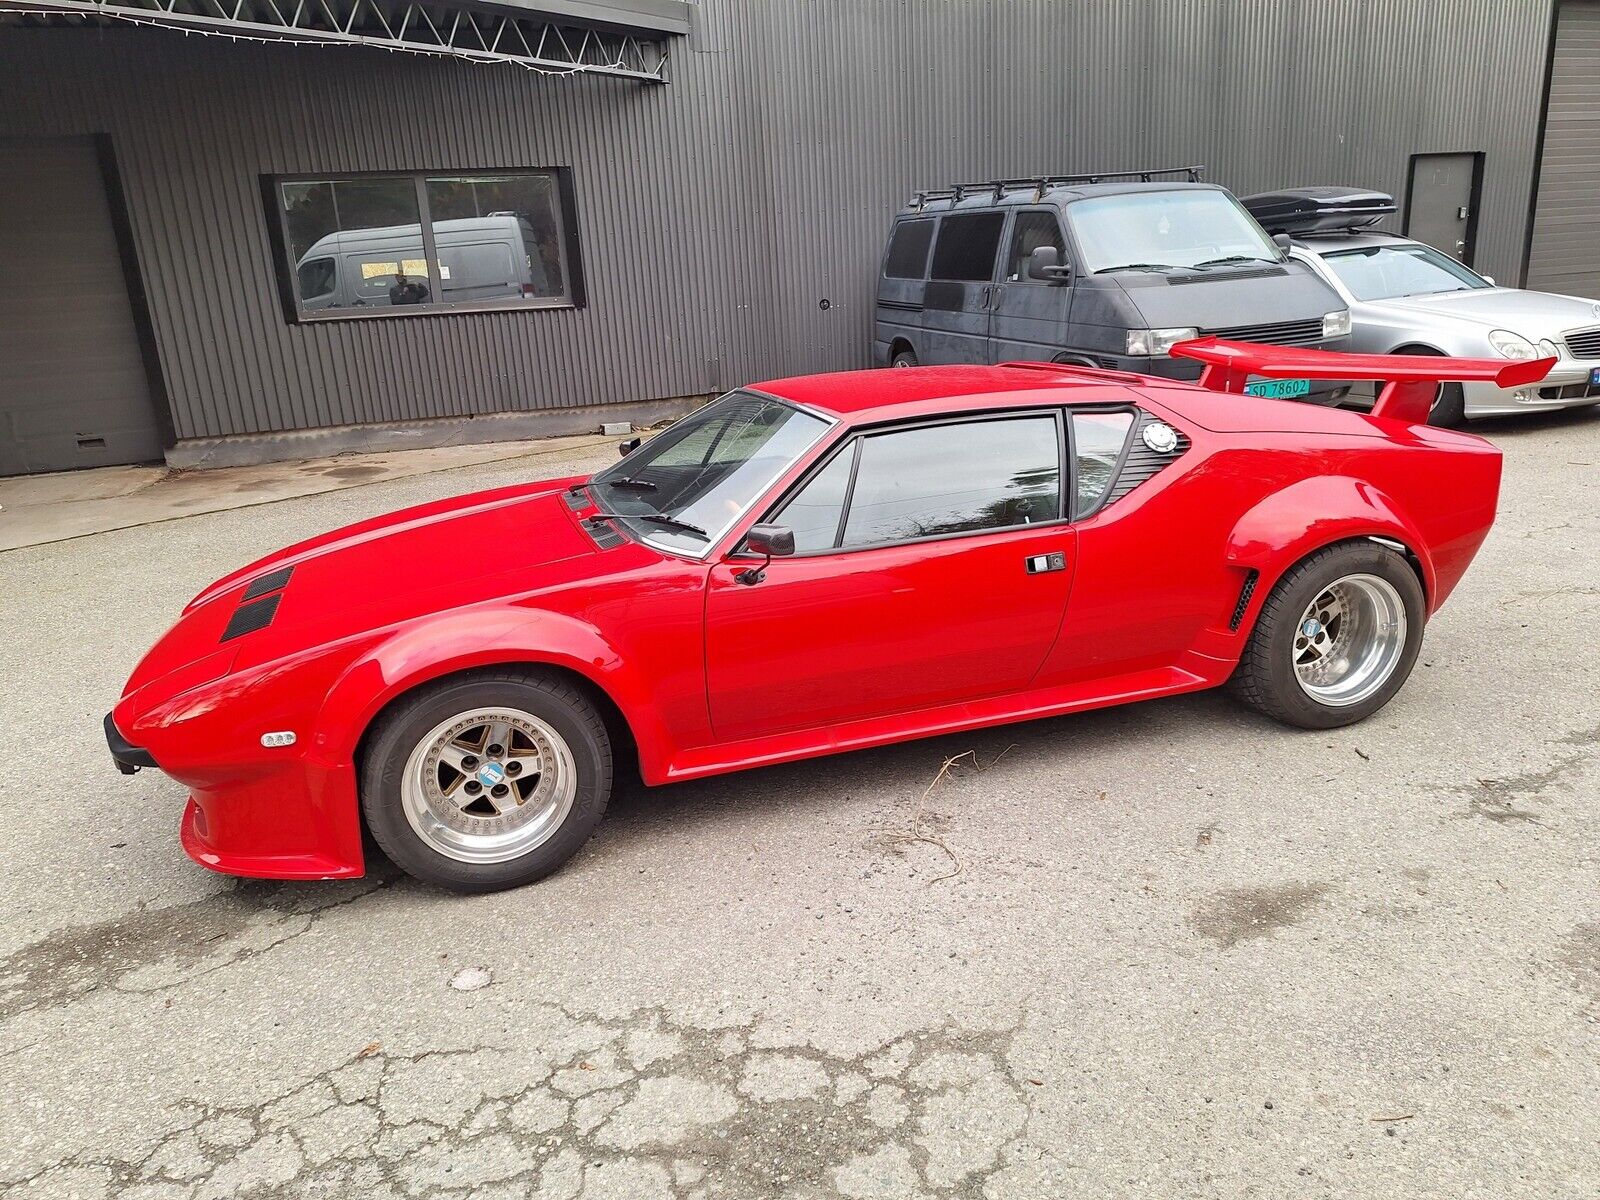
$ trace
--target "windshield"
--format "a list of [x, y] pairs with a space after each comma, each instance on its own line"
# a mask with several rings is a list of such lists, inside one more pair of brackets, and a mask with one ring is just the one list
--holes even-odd
[[590, 481], [600, 509], [626, 517], [639, 537], [664, 547], [701, 555], [827, 430], [829, 422], [786, 403], [746, 392], [732, 392], [684, 418]]
[[1177, 269], [1209, 270], [1233, 264], [1260, 261], [1278, 262], [1283, 257], [1274, 243], [1231, 196], [1221, 191], [1201, 188], [1130, 193], [1081, 200], [1068, 204], [1064, 210], [1089, 273], [1126, 269], [1161, 271]]
[[1362, 301], [1390, 299], [1408, 296], [1487, 288], [1493, 285], [1466, 267], [1431, 247], [1417, 243], [1374, 246], [1322, 255], [1324, 260], [1355, 298]]

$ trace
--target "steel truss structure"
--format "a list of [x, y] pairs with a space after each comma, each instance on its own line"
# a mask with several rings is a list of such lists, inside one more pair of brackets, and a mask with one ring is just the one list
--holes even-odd
[[448, 56], [484, 63], [506, 63], [545, 73], [616, 76], [651, 83], [665, 83], [666, 47], [660, 37], [562, 23], [513, 11], [425, 0], [95, 0], [0, 0], [0, 24], [31, 21], [86, 23], [126, 22], [244, 40], [366, 45], [401, 52]]

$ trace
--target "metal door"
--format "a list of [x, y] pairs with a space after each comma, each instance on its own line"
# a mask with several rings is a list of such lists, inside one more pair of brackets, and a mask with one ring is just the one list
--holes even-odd
[[1443, 251], [1470, 266], [1473, 258], [1477, 208], [1482, 171], [1482, 153], [1448, 153], [1444, 154], [1418, 154], [1412, 156], [1404, 226], [1406, 235]]
[[6, 264], [7, 285], [0, 292], [0, 476], [162, 459], [162, 443], [97, 146], [91, 138], [0, 140], [0, 261]]

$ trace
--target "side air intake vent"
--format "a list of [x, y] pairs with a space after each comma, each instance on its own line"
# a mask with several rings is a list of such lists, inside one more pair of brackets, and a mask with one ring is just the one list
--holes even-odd
[[220, 640], [225, 642], [265, 628], [271, 623], [282, 598], [281, 592], [263, 599], [242, 604], [235, 610]]
[[1248, 608], [1259, 580], [1259, 571], [1255, 569], [1249, 569], [1229, 624], [1230, 631], [1237, 631]]
[[249, 601], [284, 588], [288, 583], [294, 568], [290, 566], [258, 577], [250, 583], [243, 594], [242, 601]]
[[1109, 504], [1126, 495], [1182, 455], [1191, 445], [1188, 437], [1165, 422], [1141, 411], [1127, 451], [1105, 503]]

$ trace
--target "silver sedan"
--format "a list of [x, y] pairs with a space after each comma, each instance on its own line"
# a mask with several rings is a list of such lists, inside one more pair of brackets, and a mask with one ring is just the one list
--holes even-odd
[[1501, 389], [1490, 383], [1449, 384], [1442, 388], [1431, 419], [1434, 424], [1455, 424], [1467, 417], [1512, 414], [1600, 404], [1600, 303], [1587, 299], [1501, 287], [1434, 248], [1415, 241], [1379, 232], [1344, 231], [1298, 236], [1289, 253], [1319, 272], [1348, 304], [1353, 322], [1349, 350], [1517, 359], [1555, 356], [1558, 362], [1543, 382], [1518, 389]]

